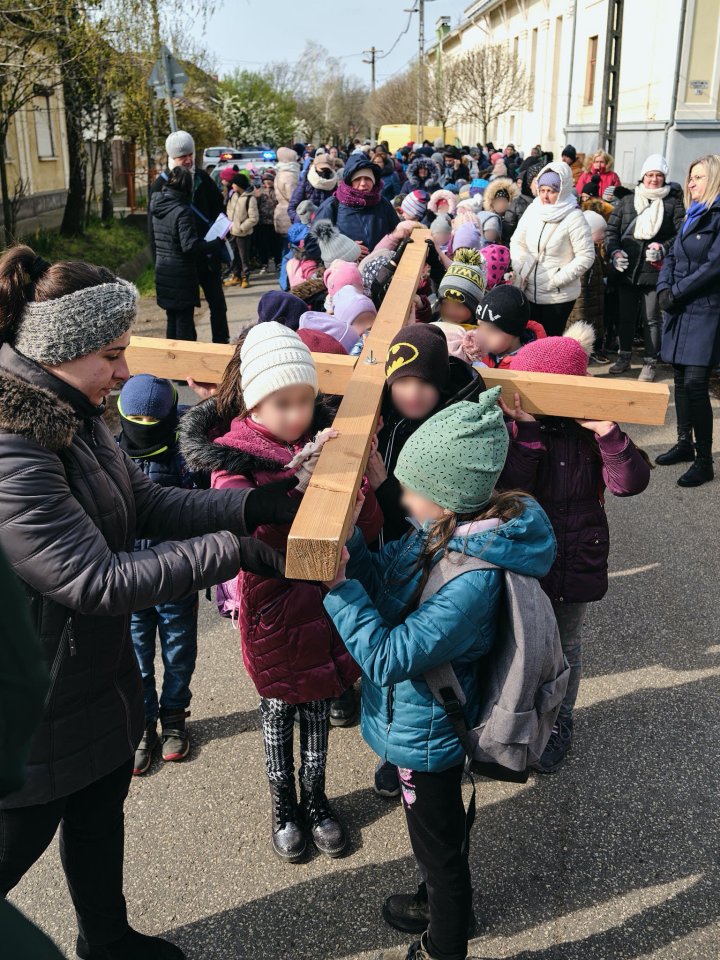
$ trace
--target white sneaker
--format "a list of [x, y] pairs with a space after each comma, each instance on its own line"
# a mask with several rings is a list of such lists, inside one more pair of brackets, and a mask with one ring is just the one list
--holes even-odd
[[639, 381], [650, 382], [654, 382], [656, 375], [656, 361], [644, 363], [638, 378]]

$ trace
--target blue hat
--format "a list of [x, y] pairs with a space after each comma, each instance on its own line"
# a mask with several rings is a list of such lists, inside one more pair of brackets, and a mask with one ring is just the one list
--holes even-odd
[[123, 418], [148, 417], [160, 421], [168, 417], [177, 403], [177, 391], [171, 380], [159, 378], [148, 374], [139, 374], [130, 378], [125, 384], [121, 390], [118, 402], [118, 410]]
[[288, 292], [273, 290], [263, 294], [258, 303], [258, 323], [269, 322], [278, 322], [294, 330], [298, 329], [301, 316], [306, 312], [308, 308], [305, 302], [298, 297]]

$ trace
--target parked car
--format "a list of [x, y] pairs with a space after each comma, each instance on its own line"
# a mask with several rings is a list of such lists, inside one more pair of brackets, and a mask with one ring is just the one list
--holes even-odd
[[268, 148], [260, 147], [235, 148], [227, 147], [209, 147], [203, 153], [202, 166], [209, 174], [223, 163], [231, 162], [236, 163], [240, 166], [248, 166], [249, 163], [270, 165], [276, 161], [276, 152]]
[[211, 177], [216, 184], [220, 186], [220, 174], [224, 168], [236, 166], [242, 170], [247, 170], [254, 175], [261, 176], [263, 172], [267, 169], [276, 167], [276, 160], [257, 159], [256, 157], [248, 158], [246, 154], [245, 156], [221, 161], [209, 172]]

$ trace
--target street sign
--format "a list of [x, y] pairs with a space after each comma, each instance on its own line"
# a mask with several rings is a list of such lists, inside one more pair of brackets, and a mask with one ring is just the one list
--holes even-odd
[[154, 88], [156, 98], [165, 99], [169, 96], [176, 98], [181, 97], [188, 82], [188, 77], [179, 63], [167, 47], [163, 46], [161, 50], [161, 57], [154, 65], [149, 78], [149, 85]]

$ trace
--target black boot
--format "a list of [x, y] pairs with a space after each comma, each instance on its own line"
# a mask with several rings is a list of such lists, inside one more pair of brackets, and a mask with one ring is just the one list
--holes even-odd
[[662, 465], [671, 465], [683, 462], [693, 462], [695, 459], [695, 450], [692, 441], [692, 430], [689, 428], [679, 428], [678, 435], [678, 442], [666, 452], [656, 457], [655, 464]]
[[330, 710], [330, 725], [337, 727], [342, 727], [350, 725], [354, 720], [356, 713], [356, 698], [354, 688], [351, 687], [338, 698], [331, 701]]
[[714, 479], [713, 459], [707, 452], [702, 454], [698, 451], [697, 457], [692, 465], [677, 481], [677, 485], [683, 487], [696, 487], [701, 485]]
[[151, 765], [153, 752], [158, 744], [159, 740], [157, 732], [157, 722], [153, 721], [146, 725], [142, 738], [137, 748], [135, 753], [133, 775], [138, 776], [145, 774]]
[[347, 840], [343, 827], [332, 811], [327, 797], [325, 793], [325, 777], [311, 781], [301, 780], [301, 802], [314, 844], [320, 852], [332, 858], [338, 857], [345, 851]]
[[[400, 894], [392, 895], [384, 901], [382, 912], [383, 918], [390, 926], [405, 933], [418, 934], [423, 932], [427, 929], [429, 922], [429, 908], [426, 885], [423, 881], [415, 894]], [[468, 927], [468, 939], [474, 938], [477, 928], [477, 921], [474, 911], [471, 910]]]
[[300, 825], [301, 816], [298, 807], [294, 780], [290, 782], [270, 782], [270, 789], [272, 804], [272, 847], [277, 856], [288, 862], [296, 862], [304, 856], [306, 851], [306, 841]]
[[185, 954], [176, 946], [163, 939], [144, 935], [132, 929], [128, 929], [125, 935], [118, 940], [103, 946], [90, 946], [82, 936], [78, 936], [76, 946], [76, 956], [82, 960], [185, 960]]

